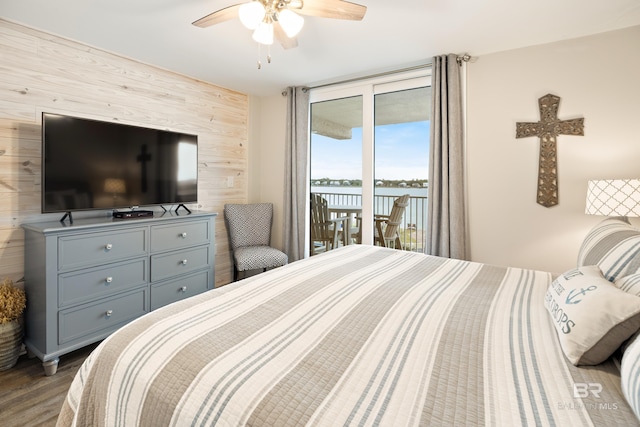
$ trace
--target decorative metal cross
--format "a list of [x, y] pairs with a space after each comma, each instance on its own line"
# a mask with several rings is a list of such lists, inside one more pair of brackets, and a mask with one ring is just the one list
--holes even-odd
[[539, 99], [540, 117], [540, 122], [516, 122], [516, 138], [536, 136], [540, 138], [539, 170], [538, 177], [537, 203], [547, 208], [558, 204], [557, 152], [557, 135], [584, 135], [584, 118], [573, 119], [562, 121], [558, 119], [558, 113], [560, 97], [551, 94], [547, 94]]

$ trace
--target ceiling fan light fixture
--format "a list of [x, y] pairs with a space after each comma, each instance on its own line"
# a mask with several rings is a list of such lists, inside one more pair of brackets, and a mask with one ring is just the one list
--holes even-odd
[[304, 24], [304, 19], [303, 17], [288, 9], [284, 9], [278, 13], [278, 21], [284, 31], [288, 37], [295, 37], [299, 33], [302, 28]]
[[272, 45], [274, 40], [274, 34], [273, 23], [269, 20], [270, 21], [264, 20], [266, 21], [261, 22], [255, 30], [252, 37], [254, 41], [264, 45]]
[[259, 1], [251, 1], [241, 5], [238, 11], [239, 18], [242, 24], [247, 28], [251, 30], [256, 30], [263, 21], [265, 17], [266, 11], [264, 5]]
[[[302, 15], [357, 21], [362, 20], [367, 10], [366, 6], [342, 0], [239, 0], [243, 2], [236, 4], [215, 11], [191, 23], [199, 28], [205, 28], [237, 17], [245, 27], [253, 31], [252, 37], [258, 44], [259, 57], [261, 45], [266, 45], [268, 50], [267, 61], [271, 62], [270, 47], [276, 37], [284, 49], [290, 49], [298, 45], [296, 37], [304, 25], [304, 19]], [[280, 27], [274, 27], [274, 21], [278, 23]], [[257, 68], [261, 68], [260, 59]]]

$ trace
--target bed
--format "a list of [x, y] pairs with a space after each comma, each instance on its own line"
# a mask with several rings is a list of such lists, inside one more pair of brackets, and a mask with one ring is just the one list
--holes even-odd
[[[614, 351], [577, 350], [562, 339], [562, 331], [579, 315], [553, 307], [553, 292], [567, 291], [578, 273], [555, 276], [550, 273], [441, 258], [371, 246], [351, 245], [281, 267], [173, 304], [143, 316], [111, 335], [92, 352], [76, 375], [59, 416], [58, 426], [208, 426], [288, 426], [549, 425], [569, 426], [640, 425], [637, 416], [640, 345], [633, 334], [640, 328], [640, 298], [632, 293], [639, 280], [632, 264], [613, 269], [615, 277], [597, 273], [638, 310], [623, 314], [624, 321], [605, 319], [616, 324], [594, 340], [599, 348], [604, 341]], [[618, 248], [608, 234], [599, 236], [595, 227], [582, 245], [578, 269], [588, 270], [611, 254], [611, 248], [603, 253], [603, 246]], [[572, 302], [586, 300], [592, 285], [576, 282], [584, 294], [571, 294]], [[613, 262], [609, 259], [598, 267], [599, 272]], [[640, 248], [640, 230], [633, 238]], [[616, 286], [621, 279], [627, 290]], [[629, 226], [618, 220], [615, 227]]]

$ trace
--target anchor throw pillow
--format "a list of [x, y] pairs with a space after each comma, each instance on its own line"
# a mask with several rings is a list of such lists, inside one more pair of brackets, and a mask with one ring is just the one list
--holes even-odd
[[550, 315], [564, 353], [573, 365], [594, 365], [604, 362], [627, 339], [640, 328], [640, 297], [628, 293], [618, 288], [604, 277], [598, 266], [583, 266], [560, 275], [549, 287], [545, 296], [544, 304]]

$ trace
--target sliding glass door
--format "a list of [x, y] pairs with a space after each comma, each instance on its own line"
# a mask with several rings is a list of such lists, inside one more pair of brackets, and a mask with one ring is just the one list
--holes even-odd
[[[420, 251], [425, 238], [424, 231], [428, 187], [430, 79], [429, 69], [332, 87], [315, 89], [311, 91], [310, 184], [312, 200], [326, 199], [328, 217], [335, 223], [336, 242], [311, 241], [310, 249], [311, 253], [350, 243], [383, 244], [400, 249]], [[379, 230], [384, 233], [387, 225], [380, 216], [393, 214], [394, 201], [404, 194], [409, 194], [409, 202], [397, 216], [400, 220], [393, 235], [399, 239], [383, 239]], [[317, 238], [317, 231], [312, 225], [309, 239]]]
[[[313, 186], [318, 191], [324, 190], [328, 193], [361, 195], [362, 177], [362, 96], [349, 97], [313, 103], [311, 107], [311, 157], [310, 174]], [[351, 199], [346, 198], [352, 201], [358, 198]]]
[[[375, 182], [374, 191], [375, 236], [383, 235], [386, 239], [379, 238], [376, 243], [407, 250], [423, 252], [426, 235], [425, 231], [427, 208], [429, 147], [430, 126], [429, 115], [431, 91], [429, 86], [398, 90], [385, 86], [376, 88], [380, 93], [375, 94], [374, 101], [375, 128], [374, 133], [374, 178]], [[388, 216], [396, 215], [400, 222], [395, 233], [383, 229]], [[406, 194], [410, 195], [406, 206], [396, 206], [394, 213], [394, 201]]]
[[[311, 255], [331, 249], [337, 246], [360, 241], [360, 228], [362, 208], [363, 156], [362, 96], [353, 96], [312, 103], [310, 109], [311, 120], [310, 157], [311, 196], [310, 249]], [[319, 202], [326, 206], [316, 206]], [[326, 209], [326, 213], [321, 212], [320, 209]]]

